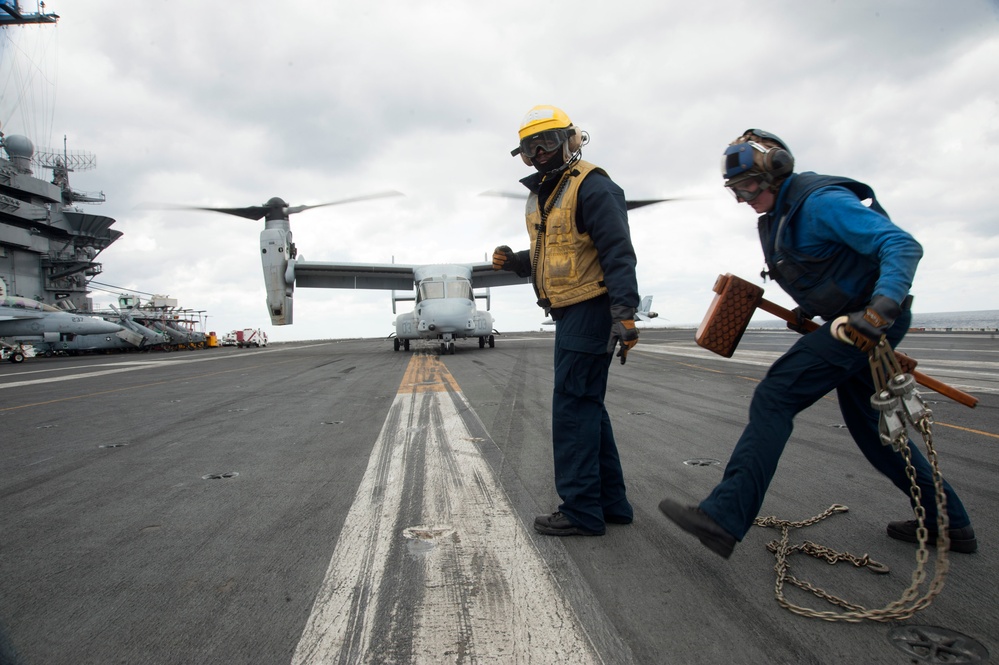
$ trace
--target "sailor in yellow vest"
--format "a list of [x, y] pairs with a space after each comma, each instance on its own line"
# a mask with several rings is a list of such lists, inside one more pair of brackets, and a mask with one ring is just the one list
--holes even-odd
[[532, 277], [539, 304], [555, 322], [554, 383], [552, 420], [555, 484], [562, 503], [554, 513], [535, 518], [535, 530], [546, 535], [603, 535], [606, 523], [629, 524], [633, 518], [612, 427], [604, 402], [609, 369], [617, 343], [622, 365], [639, 338], [633, 319], [640, 300], [636, 275], [636, 255], [631, 241], [624, 193], [601, 168], [581, 160], [581, 148], [589, 137], [573, 124], [563, 110], [552, 106], [537, 106], [529, 111], [519, 129], [520, 145], [512, 152], [537, 171], [521, 181], [530, 191], [525, 213], [531, 249], [515, 252], [505, 245], [494, 250], [493, 267]]

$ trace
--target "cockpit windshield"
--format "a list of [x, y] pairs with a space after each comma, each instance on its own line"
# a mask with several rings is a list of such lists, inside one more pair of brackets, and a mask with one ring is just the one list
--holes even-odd
[[52, 312], [60, 312], [64, 311], [50, 305], [26, 298], [18, 297], [4, 296], [0, 301], [0, 305], [7, 307], [29, 310]]
[[428, 279], [421, 282], [419, 286], [419, 300], [450, 298], [456, 298], [471, 299], [472, 295], [471, 285], [467, 280], [461, 279], [450, 279], [446, 281], [434, 280]]
[[471, 299], [471, 287], [469, 282], [465, 280], [455, 280], [447, 282], [447, 294], [449, 298], [454, 298]]
[[437, 281], [428, 281], [421, 282], [419, 289], [420, 295], [420, 300], [435, 299], [440, 299], [445, 297], [445, 286], [443, 282]]

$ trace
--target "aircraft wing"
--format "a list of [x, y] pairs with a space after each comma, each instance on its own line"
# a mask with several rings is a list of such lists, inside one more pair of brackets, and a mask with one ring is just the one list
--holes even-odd
[[[288, 263], [296, 286], [306, 288], [380, 289], [385, 290], [411, 290], [414, 286], [414, 271], [421, 266], [400, 264], [336, 263], [326, 262], [297, 261]], [[481, 288], [531, 283], [529, 277], [518, 277], [515, 273], [503, 270], [494, 271], [491, 263], [480, 263], [466, 264], [471, 270], [471, 284], [473, 288]]]
[[513, 272], [505, 270], [493, 270], [491, 263], [487, 262], [470, 264], [471, 270], [471, 285], [473, 289], [480, 288], [525, 284], [531, 284], [530, 277], [520, 277]]
[[297, 261], [289, 263], [289, 272], [293, 272], [295, 286], [306, 288], [379, 289], [384, 290], [413, 290], [415, 265], [400, 264], [332, 263], [328, 262]]

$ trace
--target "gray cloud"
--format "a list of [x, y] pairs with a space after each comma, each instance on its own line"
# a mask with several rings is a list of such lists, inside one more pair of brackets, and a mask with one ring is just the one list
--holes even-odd
[[[481, 260], [497, 244], [527, 247], [522, 211], [515, 201], [477, 196], [487, 190], [517, 191], [527, 168], [510, 154], [521, 115], [538, 102], [561, 105], [593, 137], [584, 157], [606, 168], [632, 198], [683, 195], [687, 200], [634, 211], [630, 219], [639, 253], [641, 290], [656, 295], [656, 309], [673, 324], [700, 321], [716, 274], [729, 271], [754, 280], [762, 263], [753, 213], [721, 190], [718, 163], [723, 146], [749, 126], [779, 133], [792, 147], [800, 169], [843, 174], [871, 183], [895, 220], [922, 241], [927, 251], [913, 288], [920, 311], [999, 309], [992, 288], [999, 262], [998, 224], [990, 199], [999, 161], [999, 13], [994, 2], [891, 1], [681, 3], [641, 0], [611, 7], [606, 2], [420, 2], [356, 3], [172, 2], [120, 3], [109, 0], [50, 1], [50, 9], [63, 16], [52, 39], [39, 29], [19, 39], [50, 44], [57, 93], [48, 136], [33, 141], [94, 151], [100, 169], [73, 174], [73, 186], [109, 195], [100, 212], [116, 218], [125, 237], [102, 254], [105, 282], [178, 297], [185, 306], [209, 311], [218, 330], [267, 324], [257, 251], [259, 225], [219, 215], [136, 209], [146, 201], [236, 206], [261, 204], [275, 194], [293, 203], [317, 203], [390, 188], [407, 197], [310, 211], [292, 219], [296, 242], [307, 259], [410, 263]], [[296, 325], [270, 331], [275, 339], [389, 334], [393, 317], [387, 292], [296, 291]], [[493, 310], [499, 330], [537, 329], [542, 317], [527, 286], [493, 291]], [[14, 133], [11, 97], [5, 87], [0, 119]], [[769, 287], [767, 297], [782, 302], [782, 293]]]

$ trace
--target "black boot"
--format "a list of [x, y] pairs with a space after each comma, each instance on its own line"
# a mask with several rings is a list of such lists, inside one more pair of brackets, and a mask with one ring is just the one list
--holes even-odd
[[737, 539], [722, 528], [709, 516], [698, 508], [693, 506], [684, 506], [669, 499], [663, 499], [659, 505], [660, 510], [670, 519], [683, 529], [697, 537], [701, 543], [723, 558], [729, 558], [733, 551]]
[[[973, 553], [977, 551], [977, 541], [973, 527], [969, 525], [958, 529], [949, 529], [948, 534], [950, 538], [950, 551], [962, 553]], [[890, 522], [887, 527], [887, 535], [895, 539], [912, 543], [917, 543], [917, 520]], [[931, 547], [936, 543], [938, 532], [936, 525], [926, 526], [929, 534], [928, 543]]]
[[544, 515], [536, 517], [534, 527], [537, 532], [547, 535], [558, 536], [569, 536], [573, 535], [592, 536], [597, 536], [604, 535], [604, 531], [591, 531], [578, 526], [570, 521], [565, 515], [558, 511], [548, 515]]

